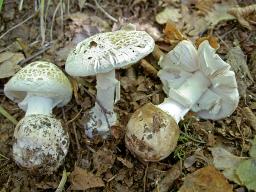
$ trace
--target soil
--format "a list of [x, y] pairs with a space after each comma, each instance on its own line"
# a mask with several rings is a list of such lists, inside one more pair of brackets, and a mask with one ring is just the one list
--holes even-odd
[[[185, 176], [207, 165], [212, 164], [213, 159], [209, 148], [218, 145], [225, 146], [231, 150], [233, 154], [246, 157], [251, 146], [250, 140], [255, 136], [255, 126], [250, 123], [244, 114], [244, 108], [248, 106], [252, 113], [256, 115], [256, 84], [245, 81], [243, 95], [241, 95], [239, 105], [232, 115], [222, 120], [215, 121], [198, 119], [195, 113], [189, 112], [179, 126], [182, 132], [175, 150], [169, 157], [159, 162], [147, 163], [141, 162], [126, 149], [124, 141], [124, 135], [127, 122], [134, 111], [148, 102], [155, 104], [161, 103], [166, 96], [162, 89], [162, 83], [154, 73], [138, 63], [132, 66], [133, 72], [129, 73], [127, 69], [116, 70], [117, 77], [121, 82], [121, 99], [115, 104], [115, 110], [119, 117], [120, 122], [117, 126], [113, 126], [111, 131], [112, 136], [105, 140], [99, 137], [92, 139], [87, 138], [84, 133], [83, 122], [95, 102], [96, 84], [95, 77], [79, 78], [70, 78], [74, 87], [74, 95], [71, 101], [65, 106], [61, 108], [56, 108], [52, 111], [56, 118], [61, 120], [64, 128], [68, 131], [71, 140], [68, 154], [62, 166], [55, 172], [49, 175], [45, 175], [28, 171], [16, 165], [12, 157], [12, 145], [14, 141], [13, 136], [15, 125], [6, 118], [0, 114], [0, 192], [55, 191], [60, 183], [64, 169], [70, 174], [62, 191], [70, 191], [80, 189], [86, 191], [112, 191], [133, 192], [154, 191], [163, 177], [175, 166], [179, 165], [181, 171], [169, 185], [170, 191], [177, 191], [182, 185]], [[64, 70], [65, 59], [67, 54], [78, 41], [99, 32], [116, 30], [126, 23], [137, 23], [139, 28], [146, 28], [157, 37], [160, 33], [161, 38], [155, 42], [165, 52], [175, 45], [163, 39], [164, 35], [163, 30], [165, 26], [156, 23], [155, 18], [156, 14], [168, 5], [180, 8], [184, 2], [191, 12], [196, 12], [195, 0], [182, 1], [162, 0], [157, 1], [151, 0], [138, 0], [134, 1], [120, 0], [98, 1], [98, 7], [93, 0], [83, 0], [75, 1], [63, 0], [45, 1], [44, 28], [40, 24], [39, 1], [23, 1], [22, 11], [18, 9], [21, 1], [5, 0], [3, 8], [0, 14], [0, 36], [10, 29], [7, 34], [0, 38], [0, 53], [8, 51], [15, 53], [22, 53], [25, 59], [18, 63], [22, 67], [33, 61], [40, 60], [51, 61]], [[256, 81], [256, 72], [255, 68], [256, 60], [255, 43], [256, 35], [255, 30], [249, 30], [238, 24], [237, 20], [221, 22], [214, 27], [188, 38], [195, 39], [206, 34], [210, 34], [218, 38], [220, 47], [217, 52], [224, 58], [228, 51], [228, 47], [233, 47], [234, 41], [239, 44], [246, 57], [249, 70], [254, 81]], [[6, 98], [3, 92], [4, 85], [10, 78], [2, 78], [0, 82], [0, 105], [8, 111], [15, 119], [19, 120], [25, 115], [18, 105]], [[155, 69], [159, 70], [156, 58], [151, 54], [145, 58]], [[245, 187], [229, 182], [235, 191], [246, 191]], [[241, 6], [250, 5], [256, 1], [238, 1]], [[196, 157], [190, 166], [184, 166], [184, 162], [188, 163], [191, 157]], [[41, 35], [45, 28], [45, 36]], [[119, 22], [113, 22], [115, 17]], [[100, 6], [106, 13], [102, 12]], [[14, 26], [15, 30], [10, 30]]]

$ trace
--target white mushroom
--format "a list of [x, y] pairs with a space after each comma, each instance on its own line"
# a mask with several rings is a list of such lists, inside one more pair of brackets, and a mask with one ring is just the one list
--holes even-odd
[[[114, 107], [116, 89], [119, 89], [119, 82], [115, 77], [115, 69], [127, 66], [135, 63], [153, 51], [154, 45], [154, 41], [150, 35], [143, 31], [137, 31], [133, 30], [129, 27], [118, 31], [102, 33], [92, 36], [79, 43], [73, 51], [69, 55], [66, 62], [65, 69], [67, 73], [73, 76], [85, 76], [96, 75], [97, 84], [96, 88], [97, 88], [96, 102], [94, 107], [90, 111], [88, 119], [84, 126], [86, 134], [91, 138], [95, 131], [104, 137], [106, 137], [109, 133], [109, 127], [116, 124], [117, 118], [113, 109]], [[106, 113], [102, 112], [105, 108]]]
[[[127, 148], [139, 158], [144, 161], [158, 161], [168, 156], [174, 149], [177, 143], [178, 135], [178, 123], [190, 109], [196, 111], [200, 117], [211, 119], [218, 119], [226, 117], [232, 114], [238, 104], [239, 97], [234, 72], [230, 71], [230, 66], [219, 57], [211, 47], [207, 40], [201, 43], [198, 51], [194, 48], [193, 44], [189, 41], [184, 40], [177, 45], [172, 51], [160, 59], [159, 64], [162, 68], [159, 72], [158, 75], [163, 83], [163, 89], [167, 95], [167, 97], [164, 102], [157, 106], [150, 104], [143, 106], [134, 113], [128, 123], [125, 140]], [[155, 120], [154, 116], [158, 116], [157, 121]], [[168, 123], [168, 118], [171, 123]], [[156, 114], [163, 114], [162, 116]]]
[[69, 137], [67, 132], [62, 127], [60, 121], [52, 117], [52, 109], [56, 106], [60, 107], [63, 106], [69, 102], [72, 96], [72, 88], [68, 79], [58, 67], [51, 63], [42, 61], [38, 61], [27, 65], [19, 71], [5, 84], [4, 91], [6, 96], [18, 104], [20, 108], [26, 111], [25, 117], [21, 119], [15, 129], [14, 135], [15, 139], [13, 146], [13, 156], [17, 164], [31, 170], [38, 170], [45, 173], [49, 173], [57, 169], [63, 161], [67, 153], [69, 145]]

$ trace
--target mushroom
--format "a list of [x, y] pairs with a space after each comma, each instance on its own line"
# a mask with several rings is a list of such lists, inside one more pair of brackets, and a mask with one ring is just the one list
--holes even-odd
[[103, 138], [108, 136], [110, 131], [109, 128], [117, 123], [117, 117], [114, 111], [114, 103], [120, 98], [118, 98], [120, 87], [120, 83], [115, 77], [115, 69], [125, 67], [135, 63], [153, 51], [154, 45], [154, 40], [150, 35], [143, 31], [136, 31], [130, 24], [128, 26], [118, 31], [102, 33], [97, 34], [90, 37], [79, 43], [73, 51], [68, 56], [65, 66], [66, 72], [72, 76], [87, 76], [96, 75], [97, 85], [96, 84], [97, 92], [95, 106], [90, 110], [88, 118], [84, 125], [86, 134], [88, 137], [92, 138], [94, 133], [96, 132], [102, 136]]
[[151, 104], [147, 104], [134, 112], [127, 125], [125, 140], [127, 148], [140, 159], [143, 161], [158, 161], [168, 156], [173, 151], [176, 146], [179, 134], [178, 123], [190, 109], [197, 112], [198, 116], [207, 119], [220, 119], [229, 116], [234, 111], [238, 104], [239, 98], [234, 71], [230, 71], [230, 65], [222, 60], [215, 52], [216, 50], [211, 47], [208, 41], [205, 41], [200, 44], [198, 52], [191, 41], [183, 40], [171, 51], [160, 59], [159, 64], [162, 68], [158, 74], [163, 84], [163, 89], [168, 97], [161, 104], [156, 106]]
[[69, 143], [69, 137], [67, 132], [62, 127], [61, 122], [52, 116], [52, 109], [56, 106], [60, 107], [63, 106], [69, 102], [72, 96], [72, 88], [68, 79], [62, 71], [55, 65], [51, 63], [42, 61], [37, 61], [29, 64], [20, 70], [5, 84], [4, 91], [5, 94], [8, 98], [17, 103], [22, 110], [26, 111], [25, 117], [20, 120], [15, 129], [14, 134], [15, 141], [13, 145], [13, 157], [17, 164], [30, 170], [38, 170], [42, 173], [50, 173], [56, 170], [62, 163], [68, 151]]

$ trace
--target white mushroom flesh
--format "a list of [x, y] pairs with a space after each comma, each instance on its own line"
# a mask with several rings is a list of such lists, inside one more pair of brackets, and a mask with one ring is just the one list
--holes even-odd
[[93, 131], [95, 130], [99, 134], [103, 136], [107, 136], [109, 133], [109, 128], [116, 123], [117, 118], [115, 113], [114, 111], [115, 93], [116, 85], [118, 82], [115, 78], [115, 70], [113, 70], [107, 73], [100, 73], [96, 75], [97, 83], [96, 87], [97, 89], [96, 102], [94, 107], [90, 110], [89, 115], [88, 121], [85, 124], [85, 128], [87, 136], [91, 138], [93, 137]]
[[18, 104], [20, 108], [25, 109], [26, 113], [25, 116], [27, 116], [33, 114], [39, 114], [50, 115], [54, 106], [53, 105], [53, 99], [48, 97], [36, 96], [29, 94], [27, 94], [27, 95], [23, 101]]

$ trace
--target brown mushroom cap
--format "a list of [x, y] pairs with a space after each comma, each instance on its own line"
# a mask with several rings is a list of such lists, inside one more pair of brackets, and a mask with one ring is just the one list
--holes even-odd
[[129, 121], [127, 125], [125, 140], [126, 145], [128, 149], [142, 161], [158, 161], [163, 159], [170, 155], [170, 154], [176, 147], [179, 135], [179, 128], [177, 124], [173, 118], [165, 112], [156, 106], [151, 103], [148, 103], [134, 112]]

